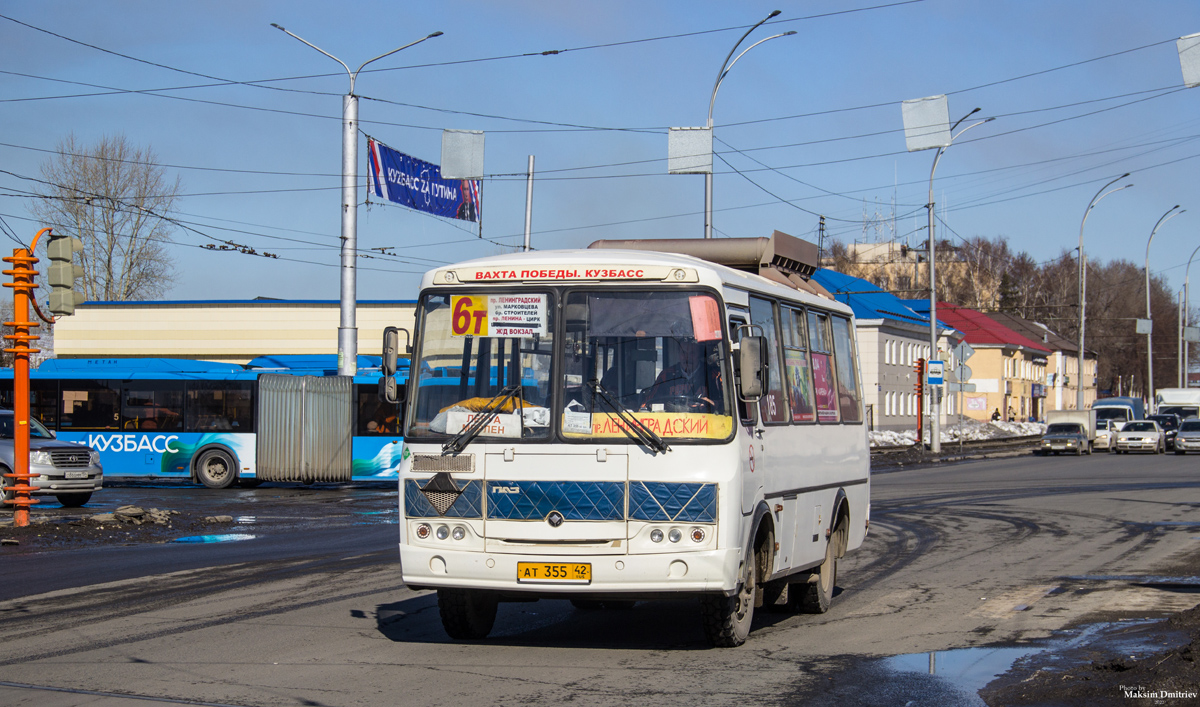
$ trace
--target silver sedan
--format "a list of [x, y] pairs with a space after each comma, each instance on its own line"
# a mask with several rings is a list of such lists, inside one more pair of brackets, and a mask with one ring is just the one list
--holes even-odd
[[1174, 450], [1176, 454], [1185, 454], [1189, 452], [1200, 452], [1200, 419], [1192, 418], [1183, 421], [1175, 440]]
[[1142, 451], [1152, 453], [1163, 454], [1166, 450], [1166, 441], [1163, 429], [1153, 420], [1136, 420], [1126, 423], [1116, 435], [1115, 440], [1112, 445], [1112, 450], [1117, 453], [1126, 453], [1130, 451]]

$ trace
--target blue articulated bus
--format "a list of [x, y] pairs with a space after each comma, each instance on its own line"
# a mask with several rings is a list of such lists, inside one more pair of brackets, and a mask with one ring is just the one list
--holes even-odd
[[[183, 478], [214, 488], [256, 485], [264, 481], [339, 482], [395, 479], [404, 447], [398, 423], [403, 419], [403, 404], [385, 403], [379, 396], [381, 358], [359, 355], [357, 376], [339, 376], [334, 355], [280, 355], [255, 358], [246, 365], [196, 360], [159, 358], [92, 359], [50, 359], [31, 373], [30, 412], [61, 440], [86, 444], [99, 452], [106, 477]], [[12, 408], [12, 369], [0, 370], [0, 406]], [[402, 365], [396, 383], [405, 385], [408, 370]]]

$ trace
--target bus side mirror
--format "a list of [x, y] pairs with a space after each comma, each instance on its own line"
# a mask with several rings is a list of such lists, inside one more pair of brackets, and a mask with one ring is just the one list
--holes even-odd
[[766, 361], [766, 350], [764, 338], [760, 336], [743, 336], [740, 341], [739, 358], [739, 385], [742, 399], [748, 402], [755, 402], [762, 397], [765, 390], [765, 383], [764, 378], [767, 370]]
[[396, 379], [399, 355], [399, 333], [404, 331], [406, 338], [406, 348], [411, 352], [411, 345], [408, 330], [388, 326], [383, 330], [382, 357], [382, 368], [379, 386], [379, 398], [385, 402], [394, 404], [399, 402], [400, 394]]

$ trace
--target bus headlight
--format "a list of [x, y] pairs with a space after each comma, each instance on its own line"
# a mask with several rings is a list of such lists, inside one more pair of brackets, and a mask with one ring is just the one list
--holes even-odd
[[459, 541], [464, 539], [466, 532], [465, 528], [462, 526], [456, 526], [452, 531], [452, 536], [454, 540]]
[[654, 543], [658, 543], [662, 542], [664, 535], [661, 530], [656, 528], [650, 532], [650, 538]]
[[416, 528], [415, 533], [418, 539], [427, 539], [430, 535], [432, 530], [430, 525], [426, 523], [421, 523]]
[[673, 528], [669, 531], [668, 538], [671, 543], [677, 543], [682, 539], [682, 535], [681, 531], [677, 528]]
[[690, 532], [690, 536], [693, 542], [700, 543], [704, 541], [706, 535], [704, 529], [697, 527], [693, 527]]
[[444, 525], [440, 525], [436, 530], [436, 535], [437, 539], [441, 540], [445, 540], [449, 535], [449, 530], [448, 526]]

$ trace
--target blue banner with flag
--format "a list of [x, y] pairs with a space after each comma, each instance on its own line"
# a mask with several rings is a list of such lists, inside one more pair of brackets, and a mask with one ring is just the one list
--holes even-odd
[[447, 180], [441, 178], [440, 167], [394, 150], [372, 139], [368, 139], [369, 177], [373, 191], [379, 197], [418, 210], [443, 217], [475, 222], [479, 222], [481, 211], [480, 180]]

